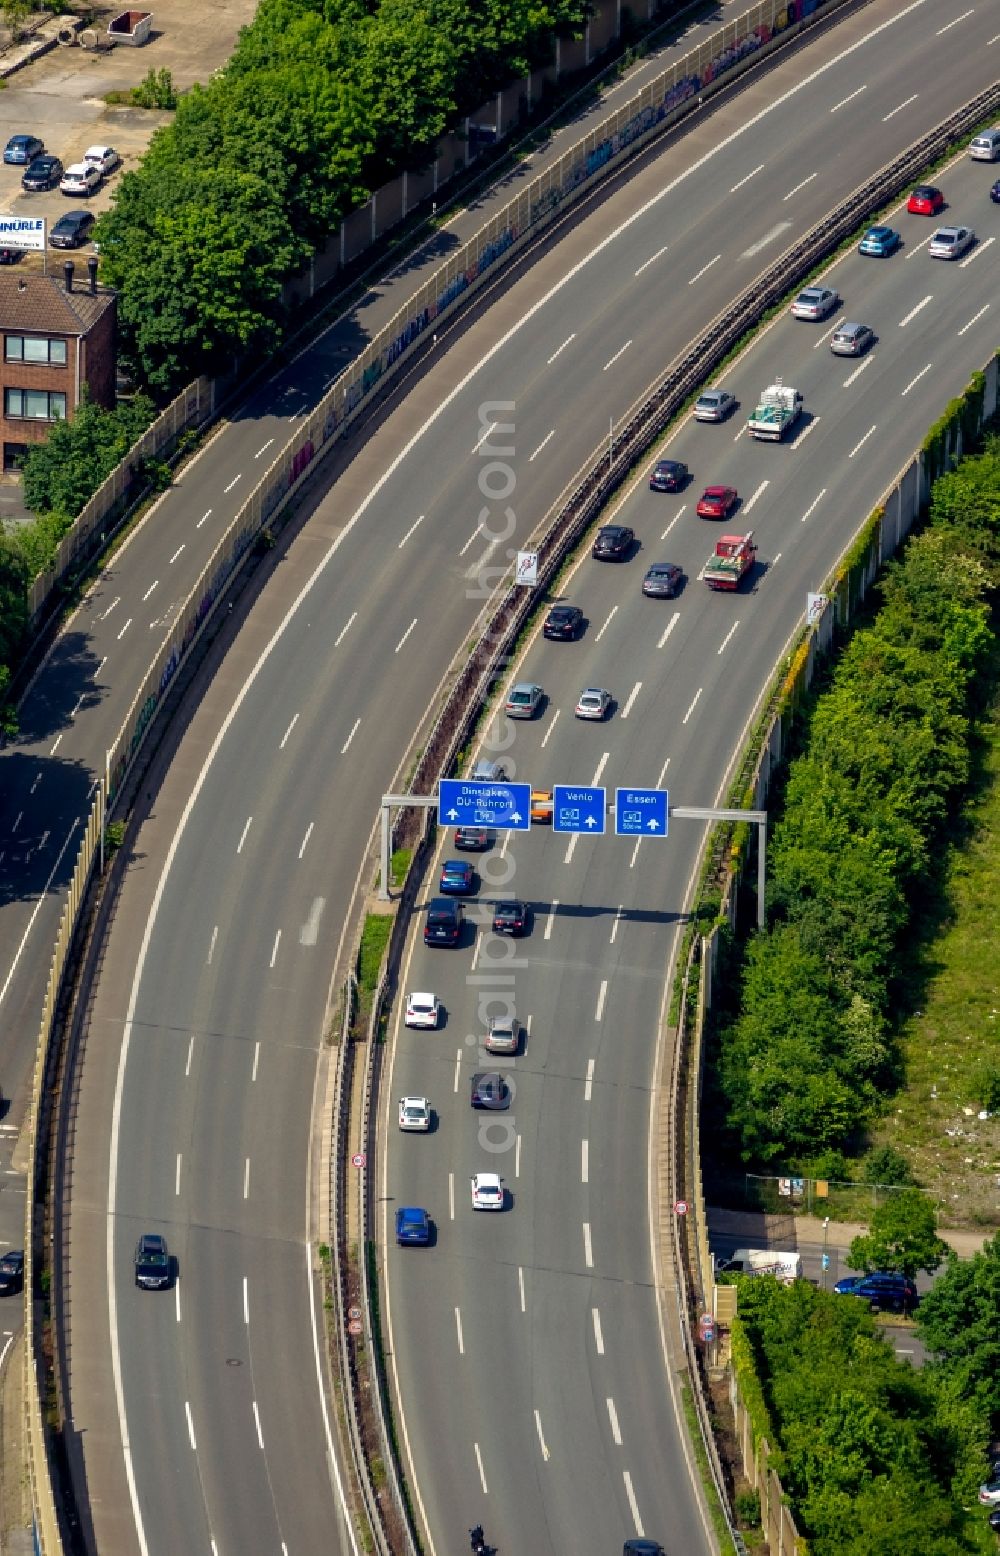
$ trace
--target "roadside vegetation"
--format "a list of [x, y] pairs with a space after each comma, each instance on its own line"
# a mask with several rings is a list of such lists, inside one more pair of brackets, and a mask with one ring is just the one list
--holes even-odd
[[[889, 1103], [906, 1086], [908, 1053], [902, 1022], [922, 1007], [936, 952], [930, 942], [953, 912], [947, 866], [966, 841], [963, 807], [985, 778], [981, 759], [1000, 675], [993, 609], [1000, 575], [1000, 439], [993, 435], [980, 452], [934, 483], [929, 524], [886, 569], [871, 620], [856, 632], [815, 690], [801, 720], [769, 848], [768, 926], [740, 948], [734, 998], [715, 1035], [716, 1083], [732, 1156], [744, 1166], [832, 1178], [849, 1177], [847, 1162], [870, 1146]], [[986, 1107], [993, 1095], [996, 1034], [986, 1019], [999, 1004], [990, 956], [982, 957], [983, 922], [979, 923], [981, 979], [965, 981], [966, 1031], [978, 1034], [966, 1046], [963, 1082], [970, 1110]], [[885, 1166], [906, 1173], [896, 1129], [877, 1141]]]
[[137, 379], [164, 396], [197, 375], [228, 370], [243, 353], [273, 350], [282, 335], [281, 288], [347, 215], [397, 172], [427, 164], [438, 137], [499, 87], [552, 58], [556, 34], [580, 31], [590, 8], [585, 0], [429, 0], [419, 8], [400, 0], [262, 0], [253, 23], [242, 31], [230, 63], [207, 84], [180, 95], [174, 121], [156, 134], [139, 168], [123, 175], [112, 209], [98, 221], [102, 279], [118, 289], [122, 353]]
[[[739, 1279], [739, 1311], [732, 1330], [733, 1362], [756, 1438], [765, 1436], [796, 1522], [814, 1556], [897, 1556], [908, 1550], [925, 1556], [952, 1556], [996, 1548], [976, 1493], [985, 1473], [991, 1402], [997, 1404], [996, 1342], [990, 1347], [994, 1373], [971, 1387], [965, 1351], [956, 1345], [920, 1371], [900, 1359], [880, 1333], [866, 1302], [822, 1291], [801, 1280], [786, 1287], [768, 1276]], [[955, 1260], [937, 1285], [939, 1314], [924, 1321], [927, 1338], [960, 1336], [958, 1283], [973, 1266]], [[1000, 1273], [1000, 1239], [979, 1258], [990, 1268], [995, 1286]]]

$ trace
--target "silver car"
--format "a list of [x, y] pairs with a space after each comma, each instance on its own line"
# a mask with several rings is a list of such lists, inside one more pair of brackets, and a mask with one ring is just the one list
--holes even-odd
[[574, 711], [577, 718], [588, 720], [603, 720], [607, 715], [610, 708], [612, 699], [609, 691], [602, 688], [589, 687], [584, 689], [581, 693]]
[[831, 338], [830, 347], [833, 354], [847, 356], [860, 356], [874, 343], [876, 338], [872, 329], [864, 323], [849, 322], [837, 328]]
[[962, 257], [975, 241], [975, 233], [968, 227], [947, 226], [937, 229], [930, 242], [928, 252], [933, 257], [950, 260]]
[[824, 319], [836, 307], [840, 300], [838, 292], [829, 288], [818, 286], [809, 286], [799, 293], [792, 305], [791, 310], [793, 317], [809, 321], [818, 321]]
[[543, 688], [536, 683], [517, 683], [511, 688], [505, 703], [505, 711], [508, 717], [517, 718], [532, 719], [540, 709], [543, 699]]
[[484, 1045], [487, 1051], [492, 1053], [515, 1054], [519, 1051], [521, 1037], [521, 1024], [517, 1018], [498, 1018], [491, 1019]]
[[700, 395], [695, 404], [693, 413], [696, 420], [707, 422], [722, 422], [736, 406], [736, 398], [731, 394], [722, 390], [714, 389], [707, 391]]

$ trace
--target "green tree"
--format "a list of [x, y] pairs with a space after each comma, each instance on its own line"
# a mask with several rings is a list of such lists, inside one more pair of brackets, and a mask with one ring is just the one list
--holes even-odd
[[931, 1201], [918, 1189], [905, 1189], [893, 1195], [873, 1213], [868, 1233], [853, 1238], [847, 1256], [848, 1267], [857, 1270], [898, 1270], [913, 1278], [920, 1269], [932, 1274], [948, 1256], [948, 1247], [936, 1233], [937, 1217]]
[[974, 1402], [983, 1419], [990, 1421], [994, 1430], [1000, 1432], [1000, 1233], [984, 1244], [983, 1249], [968, 1260], [950, 1257], [946, 1268], [923, 1299], [918, 1312], [918, 1327], [924, 1342], [934, 1354], [933, 1368], [943, 1375], [961, 1398]]
[[150, 399], [140, 395], [109, 412], [84, 396], [74, 418], [54, 423], [45, 442], [30, 449], [23, 468], [23, 488], [26, 505], [37, 515], [50, 514], [65, 525], [74, 520], [89, 499], [154, 419], [155, 409]]

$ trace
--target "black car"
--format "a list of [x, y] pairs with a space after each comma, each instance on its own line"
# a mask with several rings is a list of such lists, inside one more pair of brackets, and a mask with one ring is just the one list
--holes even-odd
[[26, 169], [21, 180], [22, 188], [27, 191], [34, 192], [49, 190], [57, 186], [63, 174], [63, 164], [58, 157], [47, 153], [35, 158]]
[[13, 248], [3, 247], [0, 250], [0, 265], [7, 265], [14, 264], [20, 261], [23, 254], [22, 250]]
[[94, 213], [89, 210], [68, 211], [58, 218], [49, 233], [49, 242], [54, 248], [72, 248], [77, 247], [88, 241], [96, 220]]
[[23, 1285], [24, 1256], [23, 1251], [10, 1251], [0, 1257], [0, 1294], [13, 1294], [21, 1290]]
[[1000, 1533], [1000, 1506], [995, 1506], [990, 1511], [988, 1517], [988, 1524], [991, 1529]]
[[623, 1549], [623, 1556], [665, 1556], [664, 1548], [657, 1542], [643, 1538], [626, 1540]]
[[173, 1269], [165, 1238], [158, 1234], [142, 1234], [137, 1241], [134, 1258], [135, 1284], [142, 1289], [153, 1290], [167, 1289], [171, 1284]]
[[571, 605], [561, 604], [551, 607], [543, 626], [543, 636], [548, 639], [559, 640], [575, 640], [581, 631], [583, 622], [582, 608]]
[[650, 477], [649, 484], [650, 489], [660, 492], [678, 492], [683, 488], [689, 477], [688, 467], [682, 462], [670, 459], [661, 459], [656, 465]]
[[513, 936], [522, 936], [527, 932], [529, 916], [527, 905], [523, 902], [515, 900], [495, 904], [492, 928], [495, 933]]
[[684, 579], [683, 570], [676, 564], [662, 563], [652, 565], [647, 571], [643, 579], [642, 592], [644, 596], [655, 598], [674, 598], [678, 594]]
[[8, 141], [4, 150], [3, 159], [6, 164], [13, 165], [27, 165], [44, 152], [44, 142], [35, 136], [26, 134], [14, 134]]
[[432, 945], [457, 946], [461, 937], [464, 918], [461, 903], [451, 898], [439, 897], [431, 900], [424, 928], [424, 944]]
[[489, 848], [491, 841], [491, 833], [489, 828], [476, 826], [461, 826], [456, 828], [453, 841], [456, 848], [461, 850], [482, 851]]
[[991, 201], [994, 203], [1000, 203], [1000, 179], [991, 186], [990, 195]]
[[636, 539], [632, 527], [622, 525], [607, 525], [599, 529], [592, 548], [592, 556], [597, 559], [619, 561], [624, 560], [629, 554]]
[[486, 1072], [473, 1075], [471, 1082], [471, 1105], [473, 1109], [505, 1110], [510, 1106], [511, 1094], [506, 1080], [497, 1072]]

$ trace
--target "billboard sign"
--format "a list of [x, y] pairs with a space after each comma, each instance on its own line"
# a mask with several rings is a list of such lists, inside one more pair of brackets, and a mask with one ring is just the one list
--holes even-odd
[[44, 252], [46, 247], [46, 223], [43, 217], [24, 217], [0, 213], [0, 248], [18, 249]]

